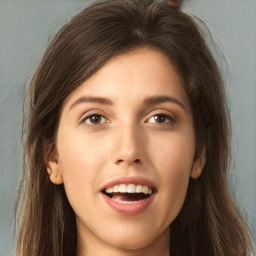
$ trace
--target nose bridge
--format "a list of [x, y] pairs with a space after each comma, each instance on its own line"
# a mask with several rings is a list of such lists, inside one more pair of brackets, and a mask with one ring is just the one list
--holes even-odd
[[121, 163], [125, 164], [130, 165], [134, 163], [142, 163], [143, 159], [142, 152], [142, 140], [140, 128], [138, 126], [135, 122], [125, 122], [121, 124], [120, 124], [115, 132], [114, 139], [114, 151], [113, 153], [114, 159], [115, 164], [121, 164]]

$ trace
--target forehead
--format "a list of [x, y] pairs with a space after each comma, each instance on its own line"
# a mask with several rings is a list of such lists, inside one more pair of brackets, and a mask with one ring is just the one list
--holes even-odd
[[180, 98], [185, 104], [189, 106], [189, 101], [184, 89], [183, 83], [178, 73], [168, 57], [158, 50], [146, 47], [142, 47], [119, 55], [113, 58], [93, 75], [72, 92], [66, 100], [65, 105], [69, 105], [79, 97], [88, 95], [93, 96], [107, 97], [112, 99], [114, 102], [125, 101], [133, 101], [135, 96], [137, 100], [147, 97], [151, 97], [157, 95], [165, 95]]

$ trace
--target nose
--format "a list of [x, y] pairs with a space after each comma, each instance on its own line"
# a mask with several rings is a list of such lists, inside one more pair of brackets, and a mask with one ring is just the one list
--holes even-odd
[[143, 151], [144, 151], [143, 142], [143, 136], [139, 128], [135, 126], [129, 126], [124, 127], [121, 127], [115, 132], [113, 146], [113, 153], [112, 158], [114, 162], [114, 164], [119, 165], [130, 166], [136, 164], [134, 165], [139, 165], [143, 164], [144, 160], [144, 156]]

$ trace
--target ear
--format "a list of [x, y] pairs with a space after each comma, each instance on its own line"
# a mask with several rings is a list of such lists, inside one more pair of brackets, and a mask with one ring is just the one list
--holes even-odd
[[192, 168], [190, 176], [192, 177], [190, 178], [196, 179], [201, 175], [206, 162], [207, 157], [206, 153], [206, 149], [204, 145], [203, 147], [201, 147], [200, 153], [196, 155]]
[[59, 185], [63, 183], [62, 173], [61, 172], [59, 166], [58, 160], [58, 156], [56, 150], [51, 147], [46, 147], [49, 148], [44, 151], [45, 152], [44, 159], [45, 163], [51, 182], [57, 185]]

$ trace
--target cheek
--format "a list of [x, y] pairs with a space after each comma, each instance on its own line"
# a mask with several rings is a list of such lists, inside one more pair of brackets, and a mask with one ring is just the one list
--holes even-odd
[[159, 163], [163, 167], [156, 168], [162, 170], [167, 173], [171, 175], [176, 175], [178, 176], [184, 174], [190, 174], [193, 163], [195, 152], [195, 144], [194, 135], [191, 131], [191, 133], [175, 133], [168, 136], [163, 137], [159, 137], [157, 141], [152, 141], [152, 151], [154, 156], [155, 162]]
[[171, 220], [177, 215], [181, 208], [183, 204], [186, 194], [190, 176], [190, 173], [192, 169], [195, 151], [195, 145], [193, 136], [177, 136], [179, 135], [170, 137], [167, 141], [170, 143], [162, 143], [158, 145], [155, 149], [154, 157], [156, 169], [158, 171], [160, 179], [160, 186], [163, 190], [162, 189], [166, 206], [170, 208], [167, 210], [167, 214], [171, 214]]
[[102, 158], [104, 153], [104, 149], [101, 145], [100, 140], [90, 140], [90, 136], [86, 136], [82, 134], [78, 135], [75, 133], [70, 131], [65, 133], [69, 135], [66, 136], [60, 132], [59, 139], [59, 145], [57, 144], [58, 153], [59, 159], [59, 165], [63, 174], [64, 178], [67, 176], [76, 176], [74, 175], [83, 176], [89, 176], [94, 173], [93, 169], [97, 169], [97, 165], [100, 164]]
[[89, 195], [92, 191], [96, 191], [97, 179], [103, 163], [104, 163], [104, 149], [98, 145], [96, 140], [93, 145], [83, 136], [72, 135], [70, 132], [68, 136], [60, 136], [60, 147], [58, 147], [59, 167], [63, 177], [63, 181], [67, 195], [69, 199], [71, 204], [74, 202], [85, 202], [87, 199], [86, 195]]

